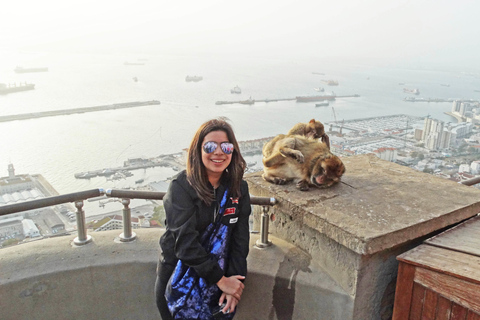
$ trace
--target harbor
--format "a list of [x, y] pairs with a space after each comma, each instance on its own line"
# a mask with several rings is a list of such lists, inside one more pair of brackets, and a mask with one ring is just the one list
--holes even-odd
[[[183, 170], [185, 167], [185, 159], [186, 153], [183, 151], [175, 153], [162, 155], [151, 158], [132, 158], [125, 161], [122, 167], [106, 168], [90, 171], [75, 173], [74, 176], [77, 179], [88, 179], [100, 176], [105, 176], [107, 180], [115, 180], [124, 179], [133, 175], [130, 171], [140, 169], [144, 169], [156, 167], [167, 167], [171, 168], [175, 171]], [[261, 154], [263, 146], [265, 143], [273, 138], [272, 136], [263, 138], [243, 141], [238, 142], [242, 155], [246, 156], [258, 154]], [[136, 180], [135, 183], [142, 183], [143, 181]]]
[[32, 90], [35, 88], [35, 84], [31, 84], [24, 82], [26, 83], [20, 83], [17, 85], [16, 83], [10, 84], [8, 84], [0, 83], [0, 93], [1, 95], [5, 95], [11, 93], [19, 92], [23, 91]]
[[6, 122], [10, 121], [32, 119], [37, 118], [57, 116], [64, 115], [76, 114], [80, 113], [95, 112], [109, 110], [138, 107], [153, 105], [160, 105], [160, 101], [156, 100], [152, 100], [148, 101], [142, 101], [123, 103], [91, 107], [69, 109], [57, 110], [50, 111], [29, 113], [13, 115], [0, 116], [0, 122]]

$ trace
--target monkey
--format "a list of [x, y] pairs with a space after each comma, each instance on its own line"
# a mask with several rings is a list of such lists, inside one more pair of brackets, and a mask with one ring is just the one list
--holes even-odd
[[263, 151], [263, 160], [264, 168], [263, 179], [271, 183], [282, 185], [287, 183], [295, 179], [300, 179], [296, 185], [299, 190], [306, 191], [312, 186], [323, 188], [330, 187], [340, 181], [341, 176], [345, 173], [345, 167], [340, 158], [330, 152], [329, 148], [323, 143], [298, 135], [286, 135], [280, 134], [265, 144]]
[[321, 138], [321, 141], [327, 145], [328, 149], [330, 149], [330, 144], [328, 135], [325, 133], [324, 126], [320, 121], [316, 121], [315, 119], [311, 119], [308, 123], [298, 123], [291, 128], [286, 135], [301, 135], [313, 139], [317, 140], [317, 139]]

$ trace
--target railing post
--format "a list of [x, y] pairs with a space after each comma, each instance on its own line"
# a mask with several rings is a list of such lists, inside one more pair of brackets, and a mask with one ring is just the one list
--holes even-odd
[[86, 227], [85, 222], [85, 214], [83, 209], [82, 209], [84, 204], [83, 200], [77, 200], [79, 201], [75, 201], [75, 206], [77, 209], [76, 215], [78, 236], [73, 240], [75, 245], [84, 245], [92, 241], [92, 237], [89, 235], [87, 235]]
[[131, 209], [129, 208], [130, 200], [131, 199], [122, 199], [122, 204], [124, 205], [123, 212], [123, 231], [124, 231], [119, 237], [121, 242], [127, 242], [132, 241], [136, 239], [136, 235], [133, 231], [132, 233], [131, 218]]
[[260, 237], [261, 238], [256, 241], [256, 246], [260, 248], [265, 248], [271, 245], [271, 241], [268, 240], [269, 220], [269, 214], [268, 216], [269, 207], [267, 206], [263, 206], [263, 212], [261, 218], [261, 224]]

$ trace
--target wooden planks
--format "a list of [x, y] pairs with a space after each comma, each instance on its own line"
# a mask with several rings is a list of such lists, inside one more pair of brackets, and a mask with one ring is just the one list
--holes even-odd
[[397, 257], [400, 263], [399, 267], [393, 316], [393, 320], [480, 320], [480, 215], [467, 221], [439, 235], [428, 240], [423, 244]]
[[415, 276], [414, 282], [432, 290], [454, 302], [459, 304], [480, 314], [480, 285], [473, 283], [448, 275], [421, 268], [417, 268]]
[[453, 251], [443, 248], [423, 244], [397, 257], [398, 260], [417, 266], [434, 270], [440, 272], [458, 277], [467, 281], [474, 282], [480, 284], [480, 257], [470, 255], [465, 253]]
[[480, 215], [470, 219], [465, 222], [454, 227], [444, 232], [425, 241], [424, 243], [448, 249], [455, 251], [461, 252], [480, 257]]

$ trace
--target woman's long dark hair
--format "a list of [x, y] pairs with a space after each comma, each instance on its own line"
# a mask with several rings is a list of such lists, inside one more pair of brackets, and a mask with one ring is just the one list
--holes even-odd
[[229, 142], [235, 145], [230, 164], [222, 175], [226, 175], [229, 182], [229, 192], [234, 197], [240, 197], [241, 194], [240, 189], [241, 182], [246, 168], [246, 163], [240, 152], [239, 146], [232, 128], [230, 124], [223, 118], [209, 120], [200, 126], [192, 140], [188, 152], [186, 170], [188, 182], [196, 191], [199, 197], [205, 204], [210, 205], [214, 198], [213, 190], [210, 186], [206, 169], [202, 161], [202, 144], [206, 135], [214, 131], [222, 131], [226, 133]]

